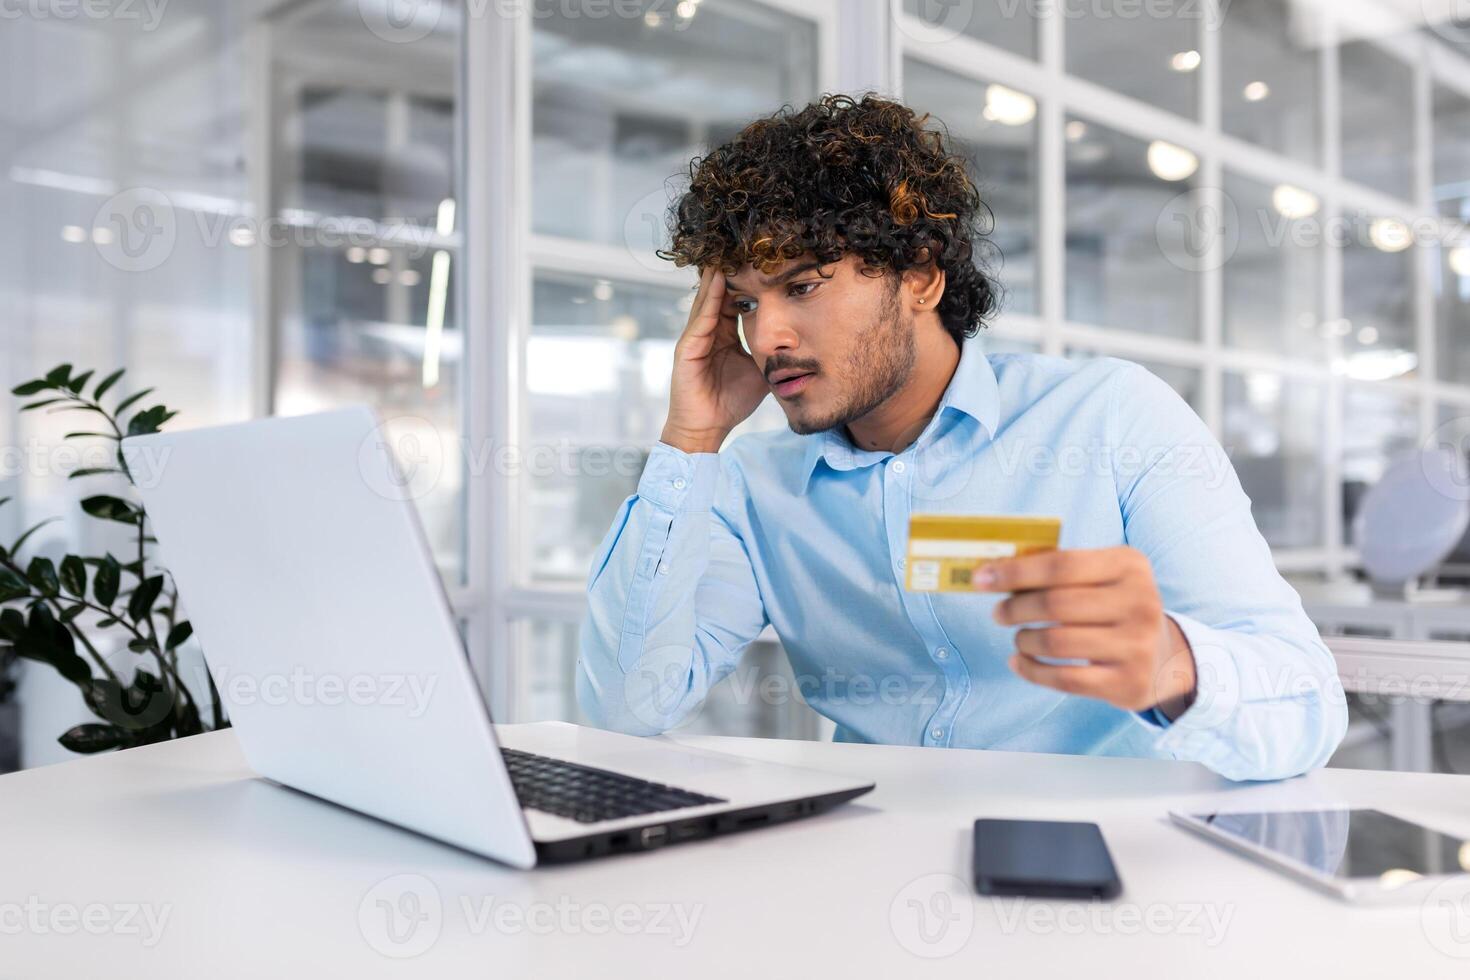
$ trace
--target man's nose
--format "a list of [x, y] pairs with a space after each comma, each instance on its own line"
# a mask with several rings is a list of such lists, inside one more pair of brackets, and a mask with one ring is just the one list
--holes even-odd
[[758, 317], [744, 319], [744, 327], [747, 344], [753, 356], [762, 362], [777, 353], [788, 353], [796, 350], [799, 346], [799, 337], [789, 322], [777, 312], [768, 312], [763, 309]]

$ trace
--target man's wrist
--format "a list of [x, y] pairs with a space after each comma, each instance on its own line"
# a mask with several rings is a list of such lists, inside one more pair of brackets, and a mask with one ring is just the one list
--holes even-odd
[[713, 432], [691, 433], [665, 426], [659, 441], [689, 454], [702, 453], [718, 453], [729, 432]]
[[1197, 674], [1191, 645], [1180, 627], [1170, 616], [1165, 615], [1163, 634], [1161, 641], [1163, 652], [1160, 669], [1158, 674], [1160, 691], [1164, 696], [1152, 707], [1170, 722], [1178, 719], [1195, 702], [1197, 691]]

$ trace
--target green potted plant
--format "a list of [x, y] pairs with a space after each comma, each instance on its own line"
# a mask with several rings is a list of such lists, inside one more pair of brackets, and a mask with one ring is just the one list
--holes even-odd
[[16, 677], [17, 657], [13, 650], [7, 647], [0, 647], [0, 774], [13, 771], [19, 768], [19, 728], [20, 722], [19, 705], [16, 699]]
[[[58, 564], [41, 555], [25, 557], [25, 544], [48, 519], [25, 530], [11, 545], [0, 547], [0, 665], [21, 658], [50, 666], [76, 687], [83, 702], [97, 720], [72, 727], [58, 737], [63, 746], [75, 752], [88, 753], [152, 743], [228, 726], [219, 695], [206, 673], [208, 704], [202, 707], [179, 668], [179, 649], [192, 635], [192, 626], [181, 615], [176, 585], [152, 555], [153, 539], [143, 506], [124, 496], [97, 494], [80, 500], [81, 510], [92, 519], [126, 527], [127, 547], [123, 554], [67, 555]], [[89, 387], [94, 371], [73, 374], [71, 364], [62, 364], [41, 377], [14, 387], [12, 395], [35, 398], [19, 410], [76, 413], [93, 424], [65, 433], [67, 440], [100, 440], [109, 445], [109, 465], [76, 469], [68, 475], [72, 479], [107, 474], [131, 487], [134, 480], [120, 447], [123, 437], [155, 432], [176, 414], [161, 403], [138, 409], [152, 392], [151, 387], [120, 398], [109, 410], [102, 401], [123, 377], [124, 370], [116, 370]], [[99, 652], [98, 640], [111, 633], [130, 654], [117, 664]]]

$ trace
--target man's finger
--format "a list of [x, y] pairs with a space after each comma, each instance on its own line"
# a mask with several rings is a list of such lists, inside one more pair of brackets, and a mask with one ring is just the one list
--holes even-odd
[[1016, 592], [996, 605], [993, 611], [993, 619], [1000, 625], [1016, 625], [1024, 623], [1047, 622], [1074, 624], [1105, 624], [1119, 621], [1127, 609], [1127, 596], [1118, 587], [1104, 586], [1073, 586], [1031, 590]]
[[1116, 686], [1117, 669], [1108, 665], [1064, 666], [1044, 664], [1022, 654], [1017, 654], [1010, 657], [1009, 666], [1016, 674], [1033, 683], [1068, 693], [1089, 697], [1102, 698]]
[[1126, 659], [1127, 649], [1120, 641], [1118, 631], [1110, 627], [1092, 626], [1059, 626], [1055, 627], [1023, 629], [1017, 632], [1014, 641], [1017, 650], [1027, 655], [1072, 660], [1086, 660], [1096, 663], [1110, 663]]
[[724, 278], [718, 267], [712, 264], [702, 272], [699, 287], [692, 306], [693, 313], [686, 329], [686, 336], [695, 337], [704, 337], [713, 333], [719, 324], [721, 317], [721, 309], [725, 297]]
[[1126, 546], [1112, 548], [1055, 550], [993, 561], [976, 571], [972, 581], [979, 591], [1009, 592], [1066, 585], [1092, 585], [1115, 581], [1132, 570], [1142, 557], [1140, 552]]

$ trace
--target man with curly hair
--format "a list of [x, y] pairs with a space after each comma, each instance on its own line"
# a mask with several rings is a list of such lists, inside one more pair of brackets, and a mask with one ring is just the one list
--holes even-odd
[[[669, 414], [634, 495], [625, 500], [593, 561], [578, 669], [578, 700], [594, 723], [646, 735], [684, 724], [767, 624], [781, 637], [802, 696], [846, 741], [1174, 758], [1198, 761], [1231, 779], [1284, 778], [1324, 764], [1346, 730], [1346, 710], [1332, 657], [1273, 562], [1224, 450], [1174, 391], [1139, 366], [1109, 357], [1080, 362], [1036, 355], [987, 355], [974, 338], [997, 307], [997, 283], [986, 273], [982, 199], [944, 133], [901, 103], [873, 96], [832, 96], [758, 120], [690, 166], [688, 189], [672, 208], [670, 260], [701, 270], [697, 296], [674, 355]], [[907, 591], [904, 567], [911, 513], [1061, 516], [1061, 549], [986, 565], [969, 593]], [[771, 394], [786, 414], [790, 430], [726, 437]]]

